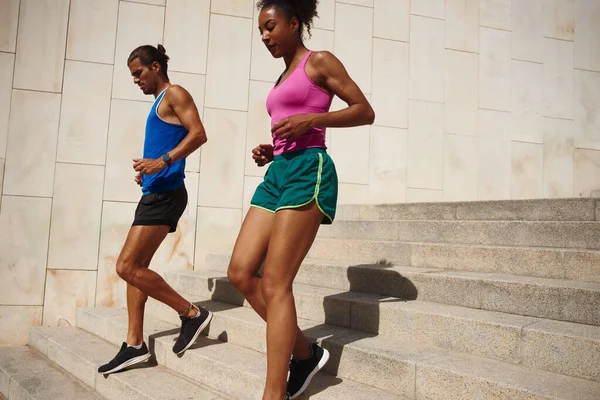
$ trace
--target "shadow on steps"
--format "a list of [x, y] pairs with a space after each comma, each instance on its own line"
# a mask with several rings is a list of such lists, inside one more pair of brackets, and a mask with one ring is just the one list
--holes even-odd
[[[348, 376], [349, 371], [340, 371], [340, 365], [348, 346], [363, 339], [377, 337], [380, 324], [380, 306], [385, 303], [410, 301], [418, 298], [418, 290], [410, 280], [391, 268], [393, 264], [384, 260], [380, 260], [375, 263], [354, 265], [347, 268], [349, 291], [325, 297], [323, 301], [325, 320], [323, 324], [304, 329], [303, 332], [309, 340], [316, 341], [329, 351], [330, 359], [324, 369], [325, 374], [317, 375], [307, 391], [299, 399], [306, 399], [344, 381], [336, 375]], [[208, 307], [214, 313], [244, 306], [244, 296], [228, 282], [226, 277], [208, 278], [208, 289], [212, 292], [211, 299], [221, 302], [217, 305], [211, 301], [195, 302], [199, 306]], [[210, 340], [211, 345], [228, 341], [228, 331], [222, 331], [217, 339]], [[332, 332], [331, 325], [347, 328], [343, 333]], [[205, 347], [206, 343], [202, 345], [193, 345], [190, 350]], [[178, 332], [169, 331], [166, 335]], [[350, 352], [347, 357], [353, 357]]]
[[[418, 299], [418, 291], [414, 284], [407, 278], [395, 271], [389, 269], [393, 264], [381, 259], [374, 264], [361, 264], [347, 267], [347, 276], [350, 286], [349, 291], [324, 298], [323, 305], [325, 312], [325, 323], [302, 331], [308, 339], [318, 342], [330, 352], [330, 359], [323, 370], [329, 374], [336, 376], [340, 373], [340, 365], [348, 345], [367, 338], [375, 337], [379, 334], [380, 318], [380, 306], [385, 303], [410, 301]], [[336, 335], [329, 332], [328, 325], [342, 326], [351, 329], [342, 335]], [[347, 310], [345, 316], [340, 309], [340, 304], [345, 304]], [[344, 371], [346, 375], [350, 371]], [[377, 270], [376, 274], [372, 273]]]

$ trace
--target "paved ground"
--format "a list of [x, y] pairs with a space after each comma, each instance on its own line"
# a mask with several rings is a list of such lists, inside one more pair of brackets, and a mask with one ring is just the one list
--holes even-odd
[[[7, 344], [3, 344], [5, 343], [0, 342], [0, 348], [3, 347], [9, 347], [9, 345]], [[0, 395], [0, 400], [7, 400], [7, 399], [1, 392]]]

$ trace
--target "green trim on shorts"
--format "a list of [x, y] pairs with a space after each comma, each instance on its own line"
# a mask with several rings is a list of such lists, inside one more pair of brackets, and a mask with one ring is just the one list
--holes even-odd
[[315, 202], [320, 211], [329, 219], [331, 224], [333, 222], [333, 218], [323, 209], [319, 203], [318, 198], [319, 193], [320, 189], [321, 180], [322, 176], [323, 158], [322, 154], [319, 154], [320, 162], [319, 168], [318, 177], [315, 194]]
[[322, 224], [332, 224], [336, 209], [338, 185], [337, 176], [333, 162], [324, 149], [318, 148], [308, 148], [276, 156], [266, 173], [263, 181], [257, 188], [251, 201], [252, 206], [272, 212], [288, 209], [296, 209], [307, 205], [314, 201], [323, 216]]
[[331, 221], [329, 222], [334, 222], [330, 215], [327, 214], [319, 204], [318, 197], [322, 175], [323, 157], [321, 153], [319, 153], [319, 166], [317, 175], [317, 179], [315, 187], [315, 191], [313, 197], [308, 201], [300, 205], [296, 205], [282, 206], [276, 209], [275, 212], [280, 210], [287, 209], [291, 209], [300, 208], [309, 204], [314, 200], [316, 204], [321, 213]]
[[255, 208], [267, 211], [271, 213], [275, 213], [276, 211], [271, 210], [267, 208], [257, 205], [251, 203], [251, 207], [255, 207]]

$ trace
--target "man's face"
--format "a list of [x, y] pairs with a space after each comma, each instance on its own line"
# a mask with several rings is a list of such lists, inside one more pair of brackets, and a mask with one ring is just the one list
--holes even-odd
[[155, 92], [158, 80], [158, 71], [155, 65], [156, 63], [149, 67], [140, 63], [140, 60], [137, 58], [130, 62], [128, 66], [133, 77], [134, 83], [139, 86], [143, 93], [147, 95], [152, 94]]

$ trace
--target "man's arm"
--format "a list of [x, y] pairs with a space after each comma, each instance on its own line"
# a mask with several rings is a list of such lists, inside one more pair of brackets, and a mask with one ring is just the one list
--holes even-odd
[[[199, 116], [197, 108], [190, 94], [181, 86], [173, 85], [166, 91], [164, 100], [171, 109], [188, 132], [188, 133], [175, 149], [168, 152], [172, 162], [185, 158], [196, 150], [207, 141], [206, 133]], [[143, 175], [150, 175], [158, 172], [163, 169], [167, 164], [161, 158], [156, 159], [134, 159], [133, 169]], [[141, 178], [136, 177], [136, 183], [141, 184]]]
[[167, 101], [169, 105], [179, 120], [186, 129], [188, 133], [175, 149], [169, 151], [172, 162], [185, 158], [207, 142], [207, 138], [205, 130], [200, 118], [197, 108], [190, 94], [182, 87], [174, 84], [167, 92], [164, 96], [168, 96]]

